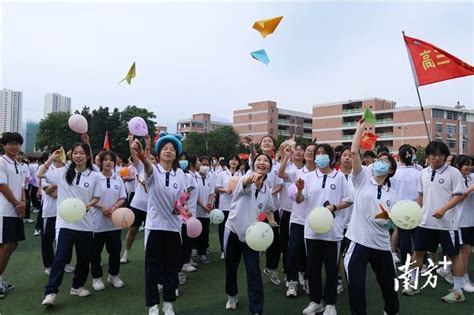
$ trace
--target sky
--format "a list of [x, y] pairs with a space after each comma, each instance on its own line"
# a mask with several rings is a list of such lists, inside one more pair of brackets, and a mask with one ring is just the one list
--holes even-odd
[[[205, 3], [193, 2], [161, 2], [45, 3], [5, 2], [1, 8], [1, 72], [0, 87], [23, 92], [23, 120], [38, 121], [42, 118], [45, 94], [55, 92], [71, 97], [73, 110], [88, 106], [93, 109], [102, 106], [123, 108], [129, 105], [137, 105], [155, 112], [159, 124], [175, 130], [177, 120], [191, 117], [193, 113], [205, 112], [232, 121], [233, 110], [247, 108], [249, 102], [269, 100], [276, 101], [278, 107], [311, 113], [314, 104], [374, 97], [396, 101], [398, 106], [419, 106], [406, 49], [401, 33], [432, 43], [470, 64], [474, 64], [474, 2], [455, 3], [423, 2], [419, 3], [333, 2], [274, 2]], [[424, 105], [454, 106], [458, 102], [474, 110], [474, 80], [472, 76], [419, 87]], [[264, 39], [251, 27], [255, 21], [280, 15], [285, 16], [274, 33]], [[265, 49], [271, 61], [267, 66], [251, 58], [250, 52]], [[125, 82], [118, 84], [135, 60], [137, 75], [130, 86]]]

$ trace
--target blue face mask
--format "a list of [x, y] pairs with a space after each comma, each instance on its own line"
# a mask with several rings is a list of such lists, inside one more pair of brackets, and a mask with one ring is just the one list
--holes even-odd
[[317, 164], [318, 168], [324, 168], [328, 166], [330, 162], [329, 155], [325, 154], [321, 155], [321, 154], [316, 156], [315, 163]]
[[380, 161], [376, 161], [373, 165], [373, 172], [375, 176], [384, 176], [388, 174], [388, 171], [390, 167], [388, 163]]
[[183, 170], [187, 169], [188, 165], [189, 164], [187, 160], [179, 160], [179, 167]]

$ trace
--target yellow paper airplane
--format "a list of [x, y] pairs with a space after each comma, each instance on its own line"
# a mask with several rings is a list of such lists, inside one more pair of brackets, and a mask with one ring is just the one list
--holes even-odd
[[65, 147], [61, 147], [61, 151], [60, 158], [62, 163], [65, 164], [67, 160], [66, 154], [64, 148]]
[[131, 83], [132, 78], [135, 78], [136, 74], [135, 62], [134, 62], [128, 72], [125, 78], [119, 82], [119, 84], [125, 80], [127, 81], [130, 86]]
[[384, 208], [382, 204], [379, 204], [379, 206], [381, 210], [382, 211], [378, 213], [375, 217], [377, 219], [383, 219], [388, 220], [390, 219], [388, 211]]
[[283, 16], [278, 16], [280, 17], [276, 17], [255, 22], [253, 26], [253, 28], [260, 32], [263, 38], [274, 32], [281, 20], [282, 20]]

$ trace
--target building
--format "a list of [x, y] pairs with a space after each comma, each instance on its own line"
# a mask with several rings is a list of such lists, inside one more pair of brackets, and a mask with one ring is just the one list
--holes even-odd
[[192, 119], [186, 119], [178, 120], [177, 125], [177, 133], [181, 133], [184, 139], [190, 132], [201, 133], [207, 133], [220, 127], [227, 126], [232, 126], [232, 123], [219, 119], [211, 119], [211, 115], [206, 113], [193, 114]]
[[[366, 106], [376, 115], [377, 123], [371, 129], [379, 138], [376, 145], [384, 145], [396, 152], [401, 145], [405, 143], [423, 147], [427, 145], [428, 139], [421, 111], [419, 106], [396, 108], [396, 102], [375, 98], [364, 99], [313, 105], [313, 135], [319, 143], [325, 142], [334, 145], [350, 145], [357, 126], [357, 122], [361, 117]], [[433, 105], [424, 107], [428, 130], [431, 139], [445, 142], [453, 153], [474, 155], [474, 142], [468, 139], [474, 139], [474, 110], [467, 110], [460, 106], [452, 107]]]
[[21, 132], [22, 112], [22, 92], [6, 89], [0, 90], [0, 111], [1, 115], [0, 122], [0, 134], [4, 132]]
[[71, 111], [71, 98], [57, 93], [50, 93], [45, 96], [44, 109], [44, 118], [46, 118], [48, 114], [52, 113], [53, 112], [66, 112], [70, 113]]
[[26, 129], [24, 143], [24, 147], [23, 149], [26, 154], [36, 152], [36, 139], [39, 129], [39, 124], [38, 122], [28, 121], [26, 124]]
[[233, 126], [235, 130], [242, 138], [246, 136], [252, 136], [256, 142], [266, 135], [270, 135], [276, 139], [279, 135], [289, 138], [295, 134], [304, 138], [312, 139], [312, 117], [310, 113], [307, 113], [279, 108], [277, 107], [277, 103], [272, 101], [262, 101], [248, 104], [250, 108], [245, 109], [235, 110], [233, 114]]

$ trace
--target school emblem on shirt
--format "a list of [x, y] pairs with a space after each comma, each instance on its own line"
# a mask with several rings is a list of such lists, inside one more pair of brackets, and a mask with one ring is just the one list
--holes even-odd
[[441, 178], [437, 181], [441, 184], [445, 183], [444, 182], [444, 179], [442, 178]]
[[87, 188], [89, 187], [89, 183], [88, 182], [84, 182], [84, 187]]
[[120, 188], [118, 187], [120, 186], [116, 185], [113, 187], [117, 190]]
[[263, 203], [260, 203], [258, 206], [259, 209], [261, 210], [263, 207]]
[[389, 208], [391, 204], [390, 200], [389, 199], [388, 201], [387, 199], [386, 204]]
[[336, 185], [335, 184], [331, 184], [330, 187], [331, 190], [335, 190], [336, 189]]
[[174, 183], [173, 186], [174, 189], [177, 189], [178, 188], [178, 184], [176, 183]]

